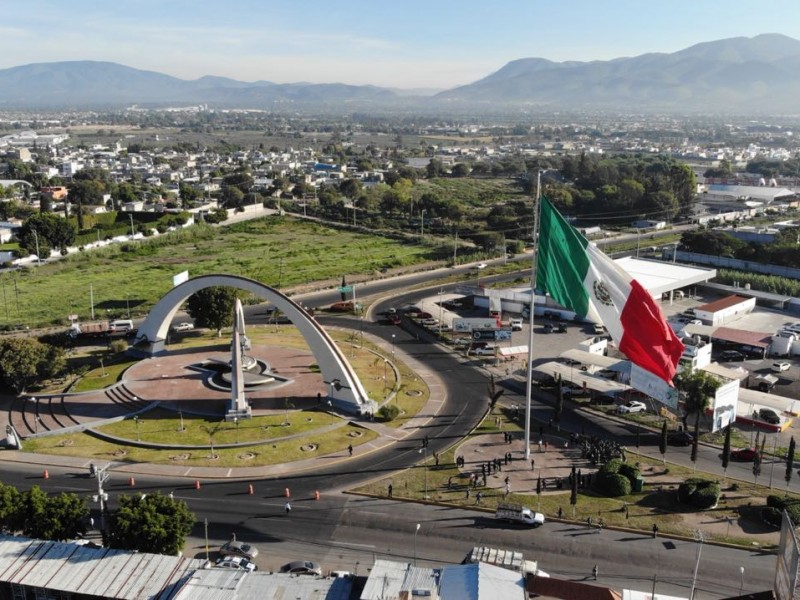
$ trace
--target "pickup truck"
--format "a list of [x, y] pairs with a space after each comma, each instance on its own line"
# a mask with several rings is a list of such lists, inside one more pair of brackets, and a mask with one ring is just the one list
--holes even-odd
[[495, 516], [497, 519], [524, 524], [533, 527], [540, 527], [544, 522], [546, 517], [541, 513], [535, 512], [528, 508], [514, 504], [506, 504], [502, 503], [497, 506]]

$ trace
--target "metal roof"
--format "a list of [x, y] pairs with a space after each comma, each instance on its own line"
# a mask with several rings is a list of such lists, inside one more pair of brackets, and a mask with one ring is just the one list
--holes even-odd
[[189, 580], [172, 600], [259, 600], [267, 598], [271, 600], [348, 600], [352, 586], [352, 580], [343, 578], [321, 578], [305, 575], [292, 575], [283, 573], [253, 572], [231, 569], [209, 568], [195, 571]]
[[560, 374], [563, 380], [572, 382], [581, 385], [585, 384], [587, 388], [597, 391], [603, 394], [617, 394], [630, 389], [630, 386], [598, 376], [593, 376], [577, 368], [555, 362], [548, 362], [534, 367], [538, 371], [543, 372], [549, 375]]
[[726, 327], [718, 327], [713, 331], [712, 338], [762, 348], [768, 347], [771, 343], [772, 333], [747, 331]]
[[626, 271], [631, 277], [635, 279], [649, 292], [655, 296], [677, 289], [708, 281], [716, 276], [716, 269], [704, 268], [665, 261], [642, 259], [631, 257], [622, 257], [613, 262]]
[[68, 543], [38, 540], [4, 535], [0, 535], [0, 581], [64, 592], [124, 600], [163, 599], [171, 598], [181, 583], [187, 579], [192, 571], [203, 566], [206, 561], [182, 557], [132, 552], [105, 548], [95, 548]]
[[694, 308], [695, 311], [716, 312], [751, 300], [751, 298], [737, 295], [730, 295], [712, 302], [698, 306]]
[[561, 353], [560, 356], [567, 359], [575, 360], [583, 364], [597, 366], [606, 369], [622, 372], [630, 372], [631, 368], [631, 363], [627, 360], [615, 358], [576, 349], [570, 349]]
[[527, 596], [524, 577], [521, 573], [504, 568], [485, 563], [464, 565], [446, 565], [442, 570], [439, 592], [442, 600], [525, 600]]

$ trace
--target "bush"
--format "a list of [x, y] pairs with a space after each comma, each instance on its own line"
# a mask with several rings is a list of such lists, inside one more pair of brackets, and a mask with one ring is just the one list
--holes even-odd
[[607, 474], [601, 477], [598, 477], [598, 487], [605, 496], [616, 497], [629, 495], [632, 490], [632, 485], [628, 478], [620, 474]]
[[111, 352], [116, 354], [120, 354], [128, 350], [128, 343], [124, 340], [118, 339], [111, 342], [110, 347]]
[[640, 477], [640, 471], [635, 467], [627, 463], [622, 463], [619, 468], [619, 474], [625, 476], [632, 483]]
[[391, 421], [398, 417], [400, 413], [400, 410], [398, 406], [391, 404], [386, 404], [379, 409], [377, 414], [378, 420], [386, 422]]
[[690, 478], [680, 485], [678, 491], [678, 501], [692, 506], [699, 509], [707, 509], [716, 505], [720, 495], [720, 486], [717, 482], [706, 480], [699, 478]]
[[782, 519], [782, 511], [774, 507], [769, 506], [762, 508], [761, 515], [763, 520], [768, 524], [778, 529], [781, 525]]

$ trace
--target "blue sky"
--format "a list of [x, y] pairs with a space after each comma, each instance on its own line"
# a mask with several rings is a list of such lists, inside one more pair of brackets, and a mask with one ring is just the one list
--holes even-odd
[[215, 0], [5, 0], [0, 18], [0, 69], [30, 63], [70, 60], [105, 60], [188, 79], [209, 75], [252, 81], [370, 84], [402, 88], [448, 88], [478, 80], [517, 58], [540, 57], [556, 61], [575, 60], [603, 60], [652, 52], [673, 52], [703, 41], [778, 32], [800, 40], [800, 3], [796, 0], [671, 0], [667, 2], [656, 0], [465, 0]]

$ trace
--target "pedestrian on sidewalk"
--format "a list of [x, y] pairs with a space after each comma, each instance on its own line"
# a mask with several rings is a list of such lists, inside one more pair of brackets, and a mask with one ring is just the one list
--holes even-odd
[[563, 512], [562, 507], [559, 506], [557, 514], [558, 519], [561, 519], [563, 516]]
[[388, 497], [391, 498], [393, 497], [393, 486], [390, 482], [388, 485]]
[[481, 504], [482, 494], [479, 490], [476, 495], [476, 505], [480, 505]]
[[535, 469], [535, 459], [532, 458], [530, 462], [531, 462], [531, 470], [534, 471]]
[[592, 572], [594, 580], [597, 581], [598, 575], [598, 566], [596, 565], [594, 565]]
[[353, 454], [353, 448], [352, 444], [349, 444], [347, 448], [349, 453], [349, 456], [352, 456]]
[[287, 501], [284, 506], [285, 512], [287, 515], [290, 514], [290, 513], [292, 509], [290, 502]]
[[657, 525], [657, 524], [654, 523], [652, 527], [652, 534], [653, 538], [657, 538], [659, 529]]

